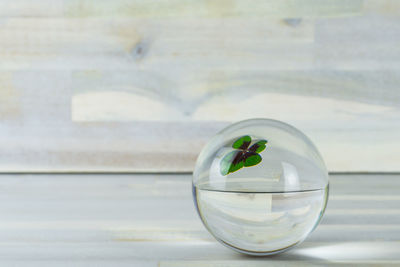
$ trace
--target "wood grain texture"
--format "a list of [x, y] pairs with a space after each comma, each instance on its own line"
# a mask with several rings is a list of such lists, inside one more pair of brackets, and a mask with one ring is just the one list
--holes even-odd
[[292, 250], [271, 258], [249, 258], [236, 253], [221, 245], [206, 231], [196, 213], [192, 200], [190, 175], [60, 175], [50, 174], [46, 175], [0, 175], [0, 212], [2, 216], [0, 223], [0, 265], [9, 266], [112, 266], [214, 266], [264, 266], [284, 263], [288, 266], [334, 266], [338, 265], [367, 266], [392, 266], [400, 263], [400, 179], [399, 175], [330, 175], [330, 197], [327, 209], [321, 223], [305, 242]]
[[362, 9], [363, 0], [325, 0], [324, 3], [316, 0], [283, 0], [278, 2], [271, 0], [255, 0], [250, 4], [244, 0], [226, 0], [220, 1], [198, 0], [188, 0], [184, 1], [172, 0], [151, 1], [141, 0], [116, 0], [112, 1], [104, 0], [97, 1], [93, 0], [45, 0], [38, 3], [34, 3], [28, 0], [7, 0], [1, 2], [0, 9], [0, 15], [10, 17], [10, 16], [47, 17], [55, 16], [58, 17], [122, 17], [165, 17], [169, 18], [184, 17], [230, 17], [234, 16], [245, 17], [285, 17], [312, 16], [316, 17], [346, 15], [351, 15], [360, 13]]
[[330, 171], [399, 171], [400, 145], [400, 89], [400, 18], [398, 1], [297, 1], [257, 1], [250, 5], [243, 1], [160, 1], [101, 1], [63, 0], [34, 2], [23, 0], [0, 2], [0, 171], [154, 171], [192, 171], [197, 154], [209, 138], [231, 122], [254, 117], [274, 118], [292, 124], [309, 135], [321, 151]]

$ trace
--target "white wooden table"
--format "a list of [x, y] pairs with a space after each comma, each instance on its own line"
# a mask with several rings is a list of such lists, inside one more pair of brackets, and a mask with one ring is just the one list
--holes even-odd
[[283, 266], [307, 266], [311, 264], [315, 266], [343, 265], [364, 266], [400, 265], [400, 175], [331, 175], [331, 193], [326, 213], [320, 226], [305, 242], [294, 249], [273, 257], [249, 257], [234, 252], [217, 243], [203, 227], [194, 209], [191, 193], [191, 175], [187, 174], [123, 174], [60, 174], [2, 174], [0, 178], [0, 266], [159, 266], [163, 267], [220, 266]]

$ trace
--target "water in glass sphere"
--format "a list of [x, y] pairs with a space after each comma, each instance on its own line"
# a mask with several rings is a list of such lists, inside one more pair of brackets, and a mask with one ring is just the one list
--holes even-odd
[[303, 241], [319, 223], [326, 206], [328, 195], [328, 175], [321, 157], [315, 147], [307, 137], [296, 129], [286, 124], [276, 121], [264, 119], [242, 121], [223, 130], [207, 144], [199, 156], [194, 173], [193, 184], [193, 193], [196, 207], [202, 221], [211, 234], [223, 244], [240, 252], [255, 255], [268, 255], [283, 251]]

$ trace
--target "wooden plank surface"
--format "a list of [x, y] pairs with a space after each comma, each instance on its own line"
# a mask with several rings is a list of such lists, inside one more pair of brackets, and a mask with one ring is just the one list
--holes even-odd
[[191, 0], [182, 1], [174, 0], [149, 1], [143, 0], [116, 0], [112, 1], [106, 0], [43, 0], [38, 3], [34, 3], [28, 0], [6, 0], [1, 2], [0, 9], [0, 15], [8, 17], [18, 16], [27, 17], [86, 17], [90, 16], [103, 17], [165, 17], [169, 18], [182, 17], [229, 17], [233, 16], [250, 17], [276, 17], [309, 16], [317, 17], [359, 14], [362, 10], [364, 0], [326, 0], [322, 3], [316, 0], [284, 0], [277, 2], [273, 0], [254, 0], [250, 6], [246, 0], [227, 0], [223, 1]]
[[399, 0], [351, 0], [317, 1], [313, 0], [255, 1], [250, 5], [243, 0], [216, 1], [128, 1], [56, 0], [35, 2], [24, 0], [0, 1], [0, 155], [0, 171], [75, 172], [192, 171], [198, 153], [209, 138], [231, 122], [254, 117], [266, 117], [285, 121], [295, 126], [310, 136], [320, 150], [330, 171], [399, 172], [400, 144], [398, 137], [400, 133], [400, 23]]
[[361, 266], [385, 266], [398, 265], [400, 261], [400, 175], [330, 175], [330, 197], [326, 213], [319, 226], [304, 243], [286, 253], [273, 257], [255, 258], [242, 256], [217, 243], [204, 228], [194, 209], [191, 193], [191, 176], [186, 174], [108, 175], [93, 174], [79, 175], [29, 175], [4, 175], [0, 175], [0, 241], [0, 265], [5, 266], [158, 266], [264, 266], [269, 263], [273, 266], [284, 263], [288, 266], [306, 266], [312, 264], [316, 266], [346, 265]]

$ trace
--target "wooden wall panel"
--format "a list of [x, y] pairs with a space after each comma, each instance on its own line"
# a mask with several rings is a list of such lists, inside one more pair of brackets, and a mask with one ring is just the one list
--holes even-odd
[[0, 2], [0, 171], [191, 171], [198, 152], [211, 136], [231, 122], [253, 117], [269, 117], [291, 123], [309, 135], [320, 149], [331, 171], [400, 171], [400, 109], [400, 4], [396, 1], [324, 1], [323, 5], [318, 1], [256, 1], [250, 7], [247, 1], [198, 1], [113, 1], [58, 0], [37, 2], [19, 0]]
[[363, 4], [363, 0], [326, 0], [322, 2], [318, 0], [283, 0], [279, 1], [271, 0], [253, 0], [250, 5], [249, 2], [244, 0], [224, 0], [220, 1], [202, 0], [188, 0], [184, 1], [176, 0], [161, 0], [157, 1], [139, 0], [43, 0], [39, 2], [34, 2], [27, 0], [3, 0], [0, 6], [2, 16], [31, 17], [115, 17], [162, 17], [169, 18], [186, 17], [190, 18], [195, 17], [230, 17], [234, 16], [241, 17], [283, 17], [314, 16], [312, 17], [347, 15], [359, 14], [362, 10]]

